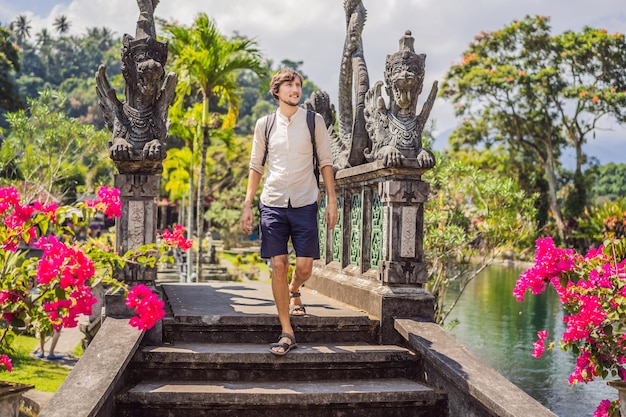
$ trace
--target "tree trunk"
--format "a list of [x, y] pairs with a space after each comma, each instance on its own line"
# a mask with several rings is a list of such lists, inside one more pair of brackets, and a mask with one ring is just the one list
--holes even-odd
[[198, 243], [197, 272], [197, 280], [199, 283], [202, 279], [202, 255], [203, 251], [202, 244], [204, 236], [204, 197], [203, 193], [204, 189], [204, 180], [206, 172], [206, 156], [210, 145], [209, 126], [209, 103], [211, 88], [207, 87], [202, 89], [203, 97], [203, 104], [201, 125], [202, 127], [202, 146], [200, 164], [200, 169], [198, 177], [198, 189], [196, 210]]
[[[187, 224], [188, 238], [191, 239], [193, 238], [193, 200], [194, 192], [193, 169], [193, 162], [190, 167], [189, 186], [187, 214]], [[187, 267], [186, 274], [186, 281], [191, 283], [192, 279], [193, 266], [192, 257], [193, 250], [194, 249], [190, 248], [187, 253], [186, 262]]]
[[545, 175], [548, 182], [548, 192], [549, 206], [554, 218], [561, 241], [565, 241], [566, 237], [565, 228], [560, 205], [557, 198], [557, 179], [555, 174], [554, 159], [550, 148], [547, 151], [548, 155], [544, 164]]
[[203, 185], [206, 168], [206, 157], [210, 143], [209, 128], [207, 124], [204, 124], [202, 128], [202, 146], [200, 166], [200, 170], [198, 178], [198, 189], [196, 213], [198, 244], [198, 254], [196, 262], [197, 278], [197, 282], [202, 281], [202, 258], [203, 250], [202, 245], [204, 234], [204, 208], [203, 203], [204, 199], [203, 190]]

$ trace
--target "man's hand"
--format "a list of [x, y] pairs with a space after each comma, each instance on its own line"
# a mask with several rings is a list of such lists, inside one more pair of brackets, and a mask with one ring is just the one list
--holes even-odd
[[252, 235], [252, 228], [254, 219], [252, 211], [251, 206], [244, 204], [241, 217], [241, 225], [243, 232], [248, 235]]
[[337, 222], [338, 218], [338, 210], [336, 198], [328, 198], [327, 206], [325, 212], [325, 222], [328, 228], [332, 230], [335, 226]]

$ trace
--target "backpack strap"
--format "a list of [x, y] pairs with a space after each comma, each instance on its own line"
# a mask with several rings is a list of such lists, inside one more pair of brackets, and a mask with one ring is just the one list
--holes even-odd
[[313, 154], [313, 163], [315, 178], [319, 186], [319, 179], [320, 175], [319, 166], [319, 162], [316, 148], [315, 131], [315, 112], [311, 110], [307, 110], [306, 118], [307, 122], [307, 125], [309, 129], [311, 139]]
[[266, 162], [268, 154], [269, 148], [269, 139], [271, 132], [272, 129], [275, 122], [276, 114], [275, 112], [271, 112], [273, 113], [269, 113], [266, 117], [265, 132], [265, 150], [264, 155], [262, 161], [262, 166], [264, 166]]

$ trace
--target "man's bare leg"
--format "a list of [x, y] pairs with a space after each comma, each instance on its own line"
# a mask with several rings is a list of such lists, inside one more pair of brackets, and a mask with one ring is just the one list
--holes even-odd
[[[305, 282], [311, 277], [313, 264], [313, 258], [297, 257], [296, 260], [296, 266], [294, 270], [289, 290], [290, 293], [297, 293]], [[302, 305], [301, 297], [291, 297], [290, 305]], [[303, 315], [306, 313], [302, 310], [295, 310], [292, 315]]]
[[[289, 267], [288, 254], [271, 257], [272, 273], [272, 290], [282, 331], [282, 333], [286, 333], [295, 336], [290, 320], [289, 311], [289, 300], [288, 271]], [[285, 343], [290, 344], [291, 340], [287, 338], [281, 338], [278, 343]], [[278, 353], [284, 352], [284, 349], [280, 347], [271, 348]]]

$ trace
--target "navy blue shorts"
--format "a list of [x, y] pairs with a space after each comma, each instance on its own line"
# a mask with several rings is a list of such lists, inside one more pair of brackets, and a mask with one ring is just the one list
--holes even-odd
[[297, 257], [320, 259], [320, 254], [318, 228], [318, 202], [306, 206], [297, 208], [290, 207], [286, 208], [269, 207], [259, 204], [260, 216], [260, 227], [261, 257], [266, 259], [275, 256], [288, 254], [287, 246], [290, 237]]

